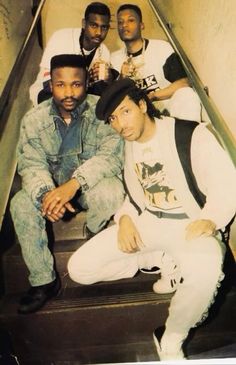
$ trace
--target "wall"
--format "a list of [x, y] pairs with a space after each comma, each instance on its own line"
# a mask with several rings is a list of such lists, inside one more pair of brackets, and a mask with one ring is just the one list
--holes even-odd
[[[156, 3], [168, 22], [172, 23], [172, 30], [180, 43], [204, 85], [208, 86], [210, 95], [236, 140], [236, 54], [236, 44], [235, 40], [236, 26], [236, 0], [155, 0]], [[231, 230], [231, 243], [236, 258], [236, 219]]]
[[29, 28], [32, 20], [31, 9], [31, 0], [0, 0], [0, 95], [13, 65], [15, 61], [17, 55], [22, 45]]
[[[11, 97], [8, 104], [10, 111], [7, 106], [1, 116], [0, 125], [0, 154], [1, 158], [0, 171], [0, 229], [4, 218], [7, 202], [15, 172], [16, 164], [16, 159], [15, 154], [16, 146], [19, 136], [20, 122], [23, 115], [30, 108], [29, 95], [28, 90], [36, 76], [35, 65], [38, 65], [41, 57], [41, 50], [38, 45], [36, 34], [33, 44], [33, 48], [27, 53], [27, 65], [24, 69], [19, 70], [18, 84], [13, 86], [16, 92], [16, 97]], [[31, 7], [31, 0], [0, 0], [0, 94], [1, 94], [13, 66], [27, 34], [32, 22]], [[14, 95], [11, 92], [10, 96]]]
[[208, 86], [210, 94], [216, 105], [236, 139], [236, 104], [235, 100], [236, 80], [236, 44], [235, 39], [236, 25], [235, 21], [236, 17], [236, 0], [154, 0], [166, 18], [173, 26], [172, 30], [179, 41], [204, 85]]

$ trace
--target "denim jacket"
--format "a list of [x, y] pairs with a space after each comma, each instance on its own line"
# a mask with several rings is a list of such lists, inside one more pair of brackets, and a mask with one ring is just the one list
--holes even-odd
[[72, 138], [73, 142], [67, 144], [66, 148], [62, 148], [63, 142], [60, 131], [58, 127], [58, 119], [61, 118], [52, 99], [48, 100], [33, 108], [25, 115], [22, 121], [20, 136], [17, 151], [18, 171], [22, 178], [22, 186], [27, 192], [32, 199], [36, 207], [40, 207], [40, 199], [44, 193], [65, 182], [74, 177], [79, 181], [83, 192], [90, 189], [98, 183], [101, 179], [115, 176], [119, 176], [123, 167], [123, 142], [119, 135], [108, 125], [96, 118], [95, 111], [96, 102], [98, 98], [89, 94], [77, 109], [72, 117], [76, 117], [78, 121], [75, 125]]

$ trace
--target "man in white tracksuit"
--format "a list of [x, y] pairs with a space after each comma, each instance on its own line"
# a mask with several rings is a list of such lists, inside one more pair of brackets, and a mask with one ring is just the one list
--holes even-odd
[[154, 284], [154, 291], [160, 293], [176, 291], [170, 302], [169, 313], [163, 333], [158, 330], [153, 334], [160, 360], [177, 360], [185, 357], [181, 346], [187, 337], [190, 329], [205, 319], [224, 275], [222, 269], [225, 249], [219, 230], [225, 228], [235, 214], [236, 175], [234, 166], [226, 153], [204, 123], [188, 122], [168, 117], [158, 117], [158, 113], [144, 92], [138, 88], [132, 80], [124, 79], [113, 82], [99, 100], [96, 109], [97, 117], [108, 121], [113, 128], [125, 139], [125, 157], [124, 180], [127, 190], [126, 200], [115, 216], [116, 224], [100, 233], [85, 244], [73, 254], [68, 263], [69, 274], [74, 281], [84, 284], [90, 284], [100, 281], [106, 281], [132, 277], [141, 269], [150, 270], [154, 267], [159, 267], [161, 271], [161, 279]]

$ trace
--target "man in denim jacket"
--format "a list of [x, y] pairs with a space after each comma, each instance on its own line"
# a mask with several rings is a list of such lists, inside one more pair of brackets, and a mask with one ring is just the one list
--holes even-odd
[[123, 163], [123, 143], [121, 139], [110, 126], [99, 120], [95, 117], [96, 96], [86, 95], [86, 68], [82, 55], [57, 55], [51, 59], [51, 86], [53, 98], [44, 102], [37, 107], [30, 110], [23, 119], [17, 152], [18, 160], [18, 171], [22, 178], [22, 190], [17, 193], [11, 203], [11, 211], [15, 228], [22, 250], [23, 257], [30, 273], [29, 278], [31, 288], [21, 300], [19, 312], [24, 314], [36, 311], [43, 306], [48, 299], [58, 293], [60, 286], [60, 281], [54, 270], [53, 264], [53, 257], [48, 247], [48, 240], [45, 227], [46, 219], [52, 222], [56, 222], [62, 218], [66, 211], [75, 212], [75, 201], [87, 210], [87, 227], [93, 234], [101, 230], [123, 202], [124, 193], [122, 183], [119, 178]]

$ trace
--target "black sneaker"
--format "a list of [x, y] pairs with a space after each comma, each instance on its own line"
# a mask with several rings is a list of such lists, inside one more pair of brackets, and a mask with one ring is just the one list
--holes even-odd
[[18, 313], [21, 314], [27, 314], [35, 312], [42, 308], [48, 300], [57, 295], [60, 290], [61, 286], [61, 282], [59, 276], [57, 276], [55, 280], [53, 282], [43, 285], [39, 286], [31, 287], [26, 294], [22, 297], [20, 301], [20, 305], [18, 309]]

